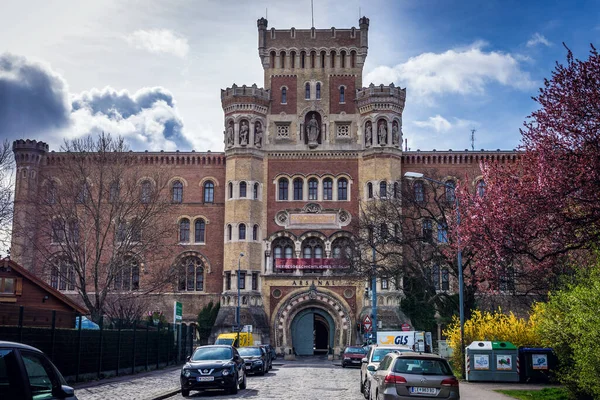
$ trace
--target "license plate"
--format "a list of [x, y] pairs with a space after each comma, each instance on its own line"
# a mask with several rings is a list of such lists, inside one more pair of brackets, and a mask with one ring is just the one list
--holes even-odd
[[250, 370], [251, 368], [251, 366], [246, 366], [245, 369]]
[[411, 393], [416, 394], [431, 394], [436, 395], [438, 391], [439, 390], [435, 388], [423, 387], [411, 387], [410, 390]]
[[361, 360], [352, 360], [353, 363], [357, 363], [361, 362]]
[[205, 382], [214, 381], [214, 377], [213, 376], [210, 376], [206, 377], [197, 377], [197, 381], [201, 382]]

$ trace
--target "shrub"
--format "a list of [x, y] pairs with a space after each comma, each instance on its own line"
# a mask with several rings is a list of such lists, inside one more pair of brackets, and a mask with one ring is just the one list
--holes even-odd
[[[464, 330], [464, 343], [466, 347], [474, 341], [508, 341], [512, 343], [516, 346], [539, 346], [541, 342], [536, 329], [537, 321], [535, 315], [527, 319], [516, 317], [512, 312], [505, 314], [499, 310], [493, 313], [479, 310], [474, 310], [472, 314], [471, 318], [465, 321]], [[463, 371], [464, 355], [461, 345], [460, 324], [459, 319], [455, 316], [452, 322], [444, 332], [447, 337], [448, 346], [452, 348], [454, 352], [451, 361], [456, 370]]]

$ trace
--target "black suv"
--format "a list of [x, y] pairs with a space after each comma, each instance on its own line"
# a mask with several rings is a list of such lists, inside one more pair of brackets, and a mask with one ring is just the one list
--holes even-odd
[[183, 397], [188, 397], [191, 390], [219, 389], [223, 389], [232, 394], [236, 394], [239, 389], [246, 389], [246, 375], [244, 367], [244, 361], [238, 352], [236, 348], [226, 345], [209, 345], [198, 347], [194, 352], [182, 369], [180, 378], [181, 382], [181, 391]]
[[64, 378], [42, 351], [30, 346], [12, 342], [0, 341], [0, 399], [54, 399], [77, 400], [73, 388], [67, 386]]
[[246, 373], [250, 373], [257, 374], [262, 376], [267, 372], [269, 368], [268, 363], [268, 356], [262, 346], [252, 346], [250, 347], [242, 347], [237, 349], [239, 353], [245, 362], [245, 369]]
[[269, 349], [269, 345], [260, 345], [260, 346], [263, 350], [265, 352], [267, 365], [267, 371], [271, 369], [272, 369], [272, 362], [273, 360], [272, 355]]

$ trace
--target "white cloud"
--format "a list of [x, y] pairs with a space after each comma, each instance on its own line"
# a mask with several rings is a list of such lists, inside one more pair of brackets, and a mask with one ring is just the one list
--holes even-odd
[[553, 44], [551, 42], [547, 40], [544, 36], [536, 32], [527, 42], [526, 45], [528, 47], [533, 47], [539, 44], [542, 44], [548, 47], [549, 47]]
[[435, 95], [452, 94], [459, 94], [464, 95], [485, 93], [485, 86], [490, 83], [496, 83], [522, 90], [531, 88], [535, 85], [529, 74], [521, 69], [518, 60], [510, 54], [493, 51], [487, 52], [481, 49], [486, 44], [480, 41], [467, 48], [452, 49], [442, 53], [424, 53], [394, 67], [382, 66], [377, 67], [366, 75], [365, 82], [377, 84], [394, 82], [402, 86], [408, 87], [411, 93], [411, 98], [426, 102], [431, 101]]
[[155, 30], [138, 30], [126, 36], [125, 39], [128, 44], [138, 49], [141, 49], [149, 51], [153, 53], [165, 53], [174, 55], [181, 58], [185, 58], [188, 54], [190, 49], [187, 38], [167, 29]]
[[452, 118], [453, 122], [450, 122], [449, 120], [438, 114], [433, 117], [429, 117], [426, 121], [413, 121], [414, 125], [421, 128], [430, 128], [434, 130], [439, 133], [444, 133], [456, 128], [464, 128], [477, 126], [479, 124], [477, 122], [473, 121], [456, 118]]

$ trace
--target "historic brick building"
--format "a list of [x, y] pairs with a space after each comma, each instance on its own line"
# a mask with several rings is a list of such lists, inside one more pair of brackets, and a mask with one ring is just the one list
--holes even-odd
[[[173, 264], [192, 258], [197, 259], [192, 274], [204, 284], [184, 285], [160, 296], [167, 311], [174, 299], [184, 303], [184, 319], [193, 320], [202, 305], [211, 300], [220, 301], [221, 309], [212, 334], [230, 330], [234, 324], [239, 277], [242, 324], [251, 324], [262, 342], [269, 342], [288, 355], [293, 347], [297, 354], [312, 354], [314, 349], [340, 348], [359, 341], [356, 324], [370, 309], [370, 300], [365, 297], [365, 283], [348, 277], [335, 263], [349, 248], [354, 234], [349, 227], [359, 216], [360, 203], [377, 198], [380, 191], [398, 184], [404, 171], [442, 171], [448, 181], [468, 176], [474, 186], [478, 184], [478, 165], [481, 160], [511, 161], [516, 155], [511, 151], [402, 151], [402, 117], [407, 90], [390, 85], [362, 87], [362, 73], [368, 50], [369, 18], [362, 17], [356, 29], [269, 29], [265, 18], [258, 19], [258, 50], [264, 73], [264, 87], [235, 85], [220, 92], [224, 116], [224, 153], [177, 152], [135, 153], [139, 160], [153, 169], [168, 164], [176, 171], [171, 180], [172, 188], [183, 195], [173, 219], [173, 235], [179, 235], [181, 244], [173, 251]], [[50, 153], [42, 142], [16, 141], [14, 147], [18, 166], [15, 221], [36, 210], [27, 201], [27, 194], [39, 190], [35, 177], [42, 170], [50, 169], [58, 153]], [[401, 323], [410, 323], [400, 311], [401, 290], [385, 281], [378, 284], [378, 301], [384, 329], [397, 329]], [[35, 257], [21, 238], [14, 237], [12, 253], [19, 263], [35, 270]], [[447, 282], [449, 291], [454, 289], [454, 282]]]

